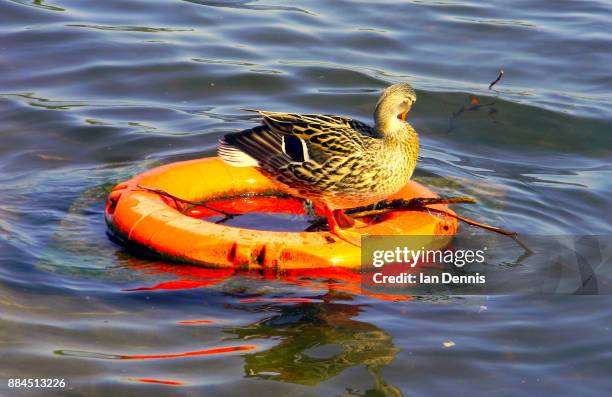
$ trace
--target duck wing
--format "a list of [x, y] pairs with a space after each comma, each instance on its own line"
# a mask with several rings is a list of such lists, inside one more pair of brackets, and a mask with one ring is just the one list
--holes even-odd
[[231, 164], [239, 166], [258, 166], [272, 172], [284, 169], [291, 163], [293, 169], [301, 163], [309, 163], [308, 169], [318, 168], [327, 163], [337, 163], [339, 159], [357, 156], [365, 151], [379, 135], [373, 128], [364, 123], [345, 117], [313, 114], [305, 115], [277, 112], [257, 111], [263, 118], [261, 126], [239, 132], [227, 134], [220, 142], [219, 152], [220, 157]]

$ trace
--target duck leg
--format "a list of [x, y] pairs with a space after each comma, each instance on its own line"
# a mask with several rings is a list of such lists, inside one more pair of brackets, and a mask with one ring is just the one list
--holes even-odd
[[347, 214], [346, 214], [344, 210], [337, 209], [332, 211], [335, 219], [338, 225], [339, 226], [344, 229], [355, 229], [364, 227], [369, 224], [354, 218]]
[[362, 234], [356, 231], [358, 226], [364, 223], [357, 221], [344, 213], [342, 209], [332, 209], [325, 205], [324, 207], [326, 216], [329, 226], [330, 232], [346, 242], [357, 247], [361, 247], [361, 240]]

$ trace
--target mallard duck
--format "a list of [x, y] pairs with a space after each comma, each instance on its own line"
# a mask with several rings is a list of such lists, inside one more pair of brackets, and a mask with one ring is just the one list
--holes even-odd
[[357, 226], [355, 221], [344, 213], [344, 209], [372, 204], [384, 199], [400, 190], [412, 176], [418, 158], [419, 142], [417, 133], [405, 119], [416, 99], [416, 93], [409, 84], [401, 83], [386, 88], [377, 103], [374, 114], [375, 127], [347, 117], [313, 114], [299, 114], [246, 109], [260, 114], [263, 119], [261, 125], [239, 132], [226, 134], [219, 142], [218, 154], [226, 162], [234, 166], [254, 166], [278, 184], [281, 189], [291, 195], [309, 200], [323, 208], [332, 233], [353, 244], [359, 245], [361, 235], [354, 230]]

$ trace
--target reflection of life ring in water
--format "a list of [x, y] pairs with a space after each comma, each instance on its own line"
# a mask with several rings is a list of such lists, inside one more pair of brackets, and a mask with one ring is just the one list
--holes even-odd
[[[152, 282], [146, 285], [137, 285], [125, 289], [126, 292], [151, 291], [179, 291], [200, 288], [224, 288], [224, 283], [231, 279], [244, 277], [251, 281], [258, 281], [264, 283], [272, 281], [282, 281], [282, 285], [288, 285], [290, 291], [294, 292], [303, 289], [310, 292], [368, 296], [375, 299], [390, 301], [413, 300], [414, 296], [391, 293], [384, 291], [372, 291], [364, 286], [361, 274], [349, 268], [340, 267], [313, 269], [287, 269], [280, 274], [274, 271], [251, 271], [232, 268], [208, 268], [190, 265], [180, 266], [163, 263], [153, 263], [130, 257], [127, 262], [130, 269], [146, 273]], [[311, 302], [312, 298], [268, 298], [263, 296], [241, 298], [240, 303], [257, 303], [268, 302], [272, 303]], [[265, 290], [270, 293], [269, 289]]]
[[[364, 304], [373, 304], [355, 296], [364, 293], [375, 298], [390, 299], [413, 299], [408, 297], [373, 294], [361, 290], [359, 274], [347, 268], [289, 270], [280, 275], [272, 271], [251, 272], [228, 268], [214, 269], [197, 266], [178, 266], [162, 263], [154, 263], [134, 257], [127, 257], [127, 266], [136, 275], [123, 292], [151, 296], [160, 291], [163, 299], [179, 296], [180, 291], [196, 288], [207, 289], [196, 296], [216, 296], [218, 292], [223, 292], [223, 310], [219, 311], [214, 305], [204, 307], [200, 310], [174, 311], [165, 320], [175, 322], [178, 327], [205, 328], [211, 332], [220, 332], [231, 337], [231, 347], [225, 344], [186, 353], [182, 350], [164, 352], [171, 359], [188, 354], [240, 355], [244, 363], [245, 377], [309, 385], [319, 385], [353, 368], [365, 366], [370, 376], [371, 390], [362, 395], [402, 396], [400, 390], [383, 379], [380, 370], [393, 361], [399, 350], [394, 344], [391, 336], [382, 328], [363, 319]], [[172, 379], [176, 374], [154, 373], [149, 378], [158, 377], [169, 380], [150, 379], [133, 379], [133, 381], [178, 384], [182, 379]], [[257, 313], [255, 322], [244, 324], [244, 320]], [[123, 356], [131, 359], [135, 356]]]
[[[359, 269], [361, 250], [327, 232], [286, 232], [245, 229], [211, 222], [205, 219], [219, 214], [212, 209], [234, 214], [260, 212], [304, 215], [305, 211], [299, 199], [278, 196], [278, 190], [274, 184], [254, 168], [231, 167], [216, 157], [174, 163], [152, 169], [116, 186], [107, 198], [105, 214], [110, 236], [122, 245], [141, 250], [172, 261], [220, 267], [236, 267], [288, 269], [321, 268], [336, 266]], [[425, 211], [395, 211], [382, 215], [379, 220], [359, 229], [365, 235], [404, 235], [427, 236], [453, 236], [458, 228], [455, 218], [438, 216]], [[399, 192], [390, 198], [436, 197], [433, 192], [412, 180]], [[138, 187], [138, 185], [160, 190], [189, 201], [206, 201], [205, 205], [188, 207], [185, 212], [176, 200]], [[444, 204], [430, 206], [452, 213]]]

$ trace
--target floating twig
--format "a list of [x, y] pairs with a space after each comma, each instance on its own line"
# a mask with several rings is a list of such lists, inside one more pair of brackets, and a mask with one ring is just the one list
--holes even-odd
[[510, 237], [529, 254], [534, 252], [523, 242], [519, 238], [519, 234], [516, 232], [510, 231], [497, 227], [485, 224], [456, 214], [452, 214], [443, 210], [428, 207], [428, 210], [434, 212], [443, 214], [447, 216], [453, 217], [469, 225], [481, 228], [501, 234]]
[[[532, 253], [528, 246], [520, 240], [517, 233], [469, 219], [440, 209], [428, 207], [432, 205], [473, 204], [477, 201], [470, 197], [464, 196], [454, 197], [414, 198], [408, 200], [402, 199], [384, 200], [374, 204], [366, 206], [357, 207], [345, 210], [345, 213], [354, 218], [359, 218], [376, 216], [395, 211], [401, 211], [418, 210], [439, 213], [456, 219], [470, 225], [511, 237], [514, 241], [528, 253]], [[243, 214], [233, 214], [208, 206], [205, 201], [192, 201], [180, 198], [160, 189], [137, 184], [137, 187], [143, 190], [155, 193], [173, 200], [177, 209], [183, 213], [187, 210], [178, 203], [182, 203], [194, 206], [200, 206], [222, 215], [225, 217], [215, 223], [223, 223], [233, 218]], [[320, 218], [311, 224], [305, 231], [314, 231], [327, 223], [326, 218]]]
[[396, 210], [403, 210], [420, 209], [428, 205], [442, 204], [446, 205], [451, 204], [472, 204], [477, 202], [473, 198], [464, 196], [460, 197], [446, 197], [424, 198], [415, 198], [408, 200], [403, 199], [385, 200], [371, 205], [353, 208], [344, 211], [345, 213], [355, 218], [360, 217], [376, 216]]
[[493, 89], [491, 88], [500, 81], [504, 74], [504, 70], [502, 69], [500, 69], [499, 73], [496, 79], [490, 83], [490, 84], [488, 88], [489, 90]]
[[373, 205], [346, 210], [345, 212], [355, 218], [379, 215], [393, 211], [424, 210], [445, 215], [456, 219], [472, 226], [481, 228], [510, 237], [529, 254], [533, 252], [526, 244], [519, 239], [517, 232], [510, 231], [480, 222], [443, 210], [429, 207], [429, 205], [444, 204], [472, 204], [477, 202], [473, 198], [467, 197], [440, 197], [438, 198], [416, 198], [409, 200], [398, 199], [394, 200], [385, 200]]
[[[464, 112], [471, 111], [476, 111], [482, 108], [487, 107], [491, 107], [491, 108], [488, 114], [492, 119], [497, 110], [493, 106], [495, 105], [497, 100], [497, 95], [492, 102], [482, 104], [478, 98], [478, 97], [474, 95], [469, 96], [470, 101], [469, 106], [462, 105], [457, 111], [452, 113], [449, 122], [449, 128], [446, 133], [451, 133], [456, 127], [455, 122]], [[491, 89], [496, 84], [500, 81], [504, 74], [503, 69], [500, 69], [499, 73], [496, 79], [490, 83], [488, 88]]]
[[156, 188], [142, 185], [138, 184], [137, 187], [143, 190], [158, 194], [158, 195], [172, 199], [174, 202], [176, 209], [183, 213], [190, 208], [184, 208], [178, 203], [183, 203], [192, 206], [199, 206], [220, 214], [226, 217], [217, 223], [222, 223], [232, 218], [238, 214], [234, 214], [228, 213], [222, 210], [216, 209], [211, 207], [206, 204], [207, 201], [192, 201], [180, 198], [169, 193], [161, 189]]
[[[354, 218], [372, 217], [391, 212], [395, 210], [422, 210], [425, 205], [440, 204], [469, 204], [477, 202], [473, 198], [467, 197], [438, 197], [434, 198], [415, 198], [408, 200], [400, 199], [388, 200], [384, 200], [374, 204], [348, 209], [344, 212]], [[305, 231], [314, 231], [327, 224], [326, 218], [319, 218], [313, 222]]]

